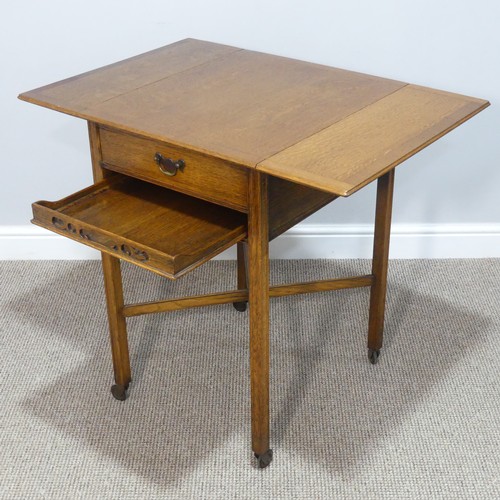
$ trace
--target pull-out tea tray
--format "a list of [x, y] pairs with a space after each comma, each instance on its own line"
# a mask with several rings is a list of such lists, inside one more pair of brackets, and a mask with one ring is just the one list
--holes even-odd
[[218, 254], [246, 236], [246, 218], [244, 214], [158, 186], [120, 175], [116, 175], [56, 202], [40, 201], [33, 204], [34, 223], [55, 232], [170, 278], [174, 279]]

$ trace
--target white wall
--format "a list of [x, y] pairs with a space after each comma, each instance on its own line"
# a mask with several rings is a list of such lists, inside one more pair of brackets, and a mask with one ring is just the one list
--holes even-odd
[[[405, 232], [417, 227], [414, 237], [418, 239], [423, 227], [430, 233], [450, 232], [450, 227], [482, 239], [476, 241], [486, 255], [500, 256], [500, 169], [499, 110], [500, 84], [500, 3], [496, 0], [377, 0], [355, 0], [340, 2], [332, 0], [258, 0], [243, 2], [235, 0], [190, 0], [176, 1], [154, 0], [89, 0], [78, 2], [63, 0], [20, 0], [2, 4], [0, 23], [0, 136], [3, 179], [0, 188], [0, 242], [8, 258], [16, 248], [24, 256], [20, 234], [30, 243], [30, 258], [37, 255], [28, 223], [30, 216], [30, 203], [37, 199], [56, 199], [91, 183], [86, 125], [83, 121], [19, 101], [15, 97], [21, 92], [188, 37], [203, 39], [369, 73], [488, 99], [493, 105], [453, 132], [402, 165], [397, 170], [394, 215], [395, 228]], [[374, 185], [347, 199], [338, 201], [314, 215], [301, 230], [313, 236], [317, 228], [352, 234], [354, 228], [361, 228], [359, 236], [373, 220]], [[419, 245], [423, 250], [415, 256], [436, 256], [431, 245]], [[466, 244], [455, 240], [451, 245], [456, 252]], [[477, 252], [465, 250], [457, 256], [478, 256]]]

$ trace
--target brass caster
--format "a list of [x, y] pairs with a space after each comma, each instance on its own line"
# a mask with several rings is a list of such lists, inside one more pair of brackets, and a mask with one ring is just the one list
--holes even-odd
[[247, 302], [235, 302], [234, 301], [233, 306], [237, 311], [241, 312], [245, 312], [247, 308]]
[[368, 358], [371, 364], [377, 364], [380, 354], [380, 350], [378, 350], [368, 349]]
[[111, 392], [114, 398], [120, 401], [122, 401], [126, 400], [127, 396], [127, 387], [119, 384], [116, 384], [111, 387]]
[[264, 453], [259, 455], [255, 453], [254, 456], [257, 458], [258, 462], [258, 467], [261, 469], [265, 468], [271, 463], [273, 456], [273, 452], [271, 448]]

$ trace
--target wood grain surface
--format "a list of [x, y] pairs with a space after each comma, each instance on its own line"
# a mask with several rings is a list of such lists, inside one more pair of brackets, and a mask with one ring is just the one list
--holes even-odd
[[240, 50], [234, 47], [191, 39], [186, 39], [88, 72], [23, 93], [19, 97], [23, 100], [69, 114], [80, 117], [84, 116], [88, 108], [130, 92], [170, 76], [190, 69], [227, 53]]
[[[223, 158], [251, 167], [266, 158], [402, 87], [404, 83], [363, 74], [282, 57], [192, 40], [187, 40], [122, 63], [117, 67], [109, 67], [22, 94], [21, 99], [79, 116], [85, 119]], [[183, 60], [187, 54], [190, 66]], [[165, 68], [160, 74], [157, 66]]]
[[191, 148], [251, 167], [265, 158], [286, 148], [375, 101], [402, 87], [403, 83], [250, 51], [237, 51], [225, 55], [204, 64], [86, 109], [85, 114], [100, 122], [118, 125], [122, 128]]
[[[100, 145], [102, 152], [102, 161], [105, 168], [125, 174], [228, 207], [246, 212], [248, 204], [248, 169], [233, 163], [207, 155], [159, 141], [143, 138], [135, 135], [107, 129], [100, 127]], [[184, 169], [173, 176], [168, 176], [163, 173], [154, 159], [156, 152], [175, 161], [182, 159], [185, 165]]]
[[[123, 312], [124, 300], [120, 258], [105, 252], [101, 252], [102, 265], [107, 308], [108, 319], [115, 383], [126, 391], [131, 381], [131, 370], [128, 345], [126, 320]], [[91, 158], [94, 182], [98, 183], [107, 178], [112, 182], [113, 173], [100, 168], [102, 158], [100, 141], [99, 128], [95, 123], [89, 122], [88, 127]], [[74, 195], [70, 199], [75, 201], [79, 198]]]
[[374, 351], [381, 349], [383, 341], [384, 320], [387, 286], [387, 279], [390, 239], [395, 172], [394, 168], [378, 179], [377, 184], [377, 192], [374, 239], [373, 246], [372, 273], [374, 279], [370, 293], [369, 325], [368, 338], [368, 348]]
[[22, 94], [21, 99], [81, 117], [96, 123], [221, 159], [336, 195], [347, 196], [369, 183], [488, 106], [488, 101], [426, 88], [364, 74], [202, 41], [188, 39], [109, 66]]
[[33, 204], [34, 223], [62, 235], [170, 278], [176, 278], [211, 258], [246, 236], [246, 218], [244, 214], [151, 184], [116, 174], [109, 180], [105, 180], [57, 202], [38, 202]]
[[342, 196], [348, 196], [433, 142], [489, 105], [487, 101], [412, 85], [407, 85], [401, 89], [311, 136], [259, 164], [256, 169]]
[[269, 249], [268, 236], [269, 232], [268, 217], [268, 198], [267, 175], [256, 171], [252, 171], [249, 180], [248, 248], [248, 289], [250, 340], [249, 344], [250, 358], [251, 416], [252, 440], [252, 448], [255, 454], [260, 455], [266, 453], [269, 449], [270, 440], [269, 431], [269, 379], [270, 375], [269, 326]]
[[272, 240], [303, 220], [318, 210], [337, 198], [335, 195], [282, 179], [270, 176], [268, 180], [269, 216], [269, 239]]
[[[183, 309], [236, 302], [243, 302], [248, 300], [248, 289], [238, 289], [238, 290], [194, 296], [182, 297], [159, 301], [155, 301], [132, 304], [125, 305], [123, 309], [124, 316], [129, 317], [147, 314], [174, 311]], [[275, 285], [269, 287], [269, 298], [279, 297], [310, 293], [316, 293], [353, 288], [372, 286], [374, 279], [372, 275], [361, 276], [342, 278], [328, 279], [310, 282], [302, 282], [283, 285]]]
[[103, 252], [102, 255], [102, 263], [109, 327], [115, 382], [126, 389], [131, 381], [131, 372], [125, 316], [123, 314], [123, 307], [124, 303], [122, 279], [120, 263], [119, 259]]

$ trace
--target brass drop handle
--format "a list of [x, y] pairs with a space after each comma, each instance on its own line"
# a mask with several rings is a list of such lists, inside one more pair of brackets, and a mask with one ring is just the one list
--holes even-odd
[[159, 165], [161, 172], [169, 176], [176, 176], [178, 169], [183, 173], [185, 166], [185, 162], [181, 159], [175, 161], [170, 158], [165, 158], [162, 154], [157, 152], [154, 157], [154, 161]]

